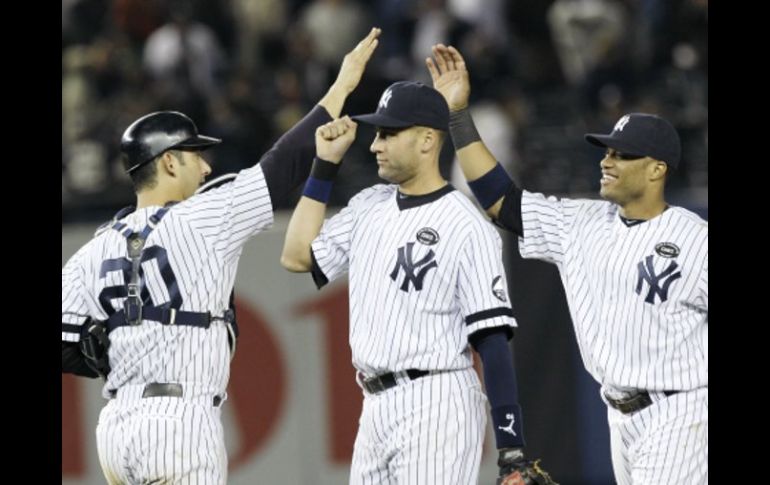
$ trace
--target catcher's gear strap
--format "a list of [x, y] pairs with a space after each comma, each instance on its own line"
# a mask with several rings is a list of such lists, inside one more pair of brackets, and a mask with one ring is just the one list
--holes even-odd
[[525, 445], [523, 432], [522, 415], [518, 400], [518, 394], [516, 374], [513, 362], [512, 347], [508, 342], [504, 328], [500, 327], [499, 331], [488, 333], [473, 341], [474, 346], [482, 360], [485, 386], [491, 409], [491, 413], [497, 448], [508, 448], [521, 447]]
[[127, 287], [127, 296], [124, 302], [124, 316], [123, 318], [128, 325], [136, 325], [142, 322], [142, 309], [143, 303], [140, 296], [139, 283], [139, 276], [142, 252], [147, 238], [168, 211], [169, 207], [163, 207], [154, 214], [149, 217], [149, 221], [145, 228], [138, 233], [133, 231], [124, 223], [115, 221], [111, 227], [127, 238], [128, 252], [132, 265], [131, 273]]
[[209, 181], [204, 184], [195, 191], [195, 195], [207, 192], [207, 191], [215, 189], [233, 181], [237, 177], [238, 173], [227, 173], [229, 174], [224, 174]]
[[[128, 240], [128, 252], [132, 262], [132, 271], [128, 288], [128, 296], [124, 304], [124, 309], [111, 314], [103, 325], [107, 335], [120, 326], [140, 324], [144, 320], [155, 321], [165, 325], [181, 325], [192, 326], [207, 329], [212, 321], [221, 320], [227, 324], [228, 334], [228, 339], [231, 349], [231, 360], [234, 355], [237, 337], [239, 333], [235, 319], [234, 300], [234, 291], [230, 298], [230, 308], [220, 317], [212, 317], [210, 312], [198, 312], [182, 311], [161, 306], [144, 306], [140, 296], [138, 275], [142, 251], [147, 238], [174, 203], [170, 203], [149, 217], [150, 221], [144, 229], [138, 233], [131, 231], [126, 224], [118, 221], [133, 211], [134, 207], [130, 206], [123, 209], [116, 214], [107, 226], [119, 232]], [[220, 177], [217, 182], [198, 192], [201, 193], [232, 180], [235, 176], [230, 175]], [[107, 348], [109, 343], [107, 339]]]
[[106, 380], [111, 370], [108, 359], [108, 352], [110, 344], [105, 325], [105, 322], [95, 321], [89, 319], [82, 325], [79, 346], [82, 353], [85, 359], [85, 363], [99, 376]]
[[100, 225], [95, 232], [95, 237], [106, 231], [110, 229], [121, 219], [126, 216], [135, 211], [135, 206], [128, 206], [119, 210], [111, 220]]
[[[180, 311], [176, 309], [159, 306], [150, 306], [144, 307], [140, 296], [139, 279], [142, 252], [147, 238], [171, 207], [167, 205], [149, 217], [149, 223], [138, 233], [131, 230], [125, 223], [116, 221], [112, 224], [111, 228], [119, 232], [127, 239], [128, 253], [132, 263], [132, 270], [123, 309], [110, 315], [106, 323], [107, 334], [121, 326], [128, 325], [138, 325], [144, 320], [156, 321], [165, 325], [183, 325], [208, 328], [212, 319], [210, 312], [198, 312]], [[120, 215], [124, 216], [128, 214], [121, 210], [116, 217]], [[219, 319], [225, 320], [225, 316]]]

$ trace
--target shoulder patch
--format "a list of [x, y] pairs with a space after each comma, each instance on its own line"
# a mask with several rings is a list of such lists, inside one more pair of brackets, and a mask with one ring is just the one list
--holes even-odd
[[661, 256], [667, 258], [675, 258], [680, 254], [680, 250], [678, 246], [673, 243], [669, 242], [664, 242], [656, 244], [655, 249], [656, 253]]
[[493, 279], [492, 286], [492, 291], [495, 297], [501, 301], [506, 303], [507, 298], [503, 283], [502, 276], [497, 276]]
[[435, 245], [439, 240], [439, 235], [437, 231], [428, 227], [420, 229], [417, 233], [416, 238], [419, 243], [426, 245]]

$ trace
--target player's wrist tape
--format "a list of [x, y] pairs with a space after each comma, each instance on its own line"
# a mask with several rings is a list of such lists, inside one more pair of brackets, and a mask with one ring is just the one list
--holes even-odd
[[525, 445], [523, 433], [522, 415], [521, 410], [519, 405], [505, 405], [492, 408], [491, 413], [495, 435], [497, 448], [521, 448]]
[[317, 180], [328, 181], [332, 181], [335, 179], [341, 165], [342, 164], [329, 162], [318, 157], [315, 157], [311, 169], [310, 176]]
[[494, 168], [479, 178], [468, 183], [469, 186], [475, 197], [483, 208], [487, 209], [493, 205], [502, 197], [507, 193], [513, 182], [499, 161]]
[[335, 164], [316, 157], [314, 160], [310, 175], [305, 185], [302, 195], [323, 203], [328, 203], [330, 198], [333, 185], [333, 181], [339, 169], [340, 164]]
[[450, 112], [449, 129], [452, 140], [456, 151], [470, 144], [481, 140], [472, 118], [468, 109], [465, 108], [458, 111]]

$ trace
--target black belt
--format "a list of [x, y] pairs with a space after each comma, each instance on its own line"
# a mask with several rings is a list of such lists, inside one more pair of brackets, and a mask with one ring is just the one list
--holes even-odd
[[[605, 397], [611, 406], [624, 414], [630, 414], [641, 410], [652, 404], [652, 399], [648, 391], [642, 391], [629, 397], [622, 399], [613, 399], [605, 395]], [[676, 394], [681, 391], [662, 391], [666, 397]]]
[[[175, 383], [150, 383], [145, 386], [142, 394], [142, 398], [155, 397], [183, 397], [183, 388], [181, 384]], [[216, 407], [222, 402], [221, 396], [213, 396], [213, 406]], [[116, 389], [109, 389], [110, 399], [116, 398], [118, 390]]]
[[[362, 385], [366, 391], [373, 394], [380, 393], [397, 385], [396, 374], [392, 372], [362, 380]], [[415, 369], [409, 369], [403, 372], [411, 379], [414, 380], [429, 374], [430, 371]]]

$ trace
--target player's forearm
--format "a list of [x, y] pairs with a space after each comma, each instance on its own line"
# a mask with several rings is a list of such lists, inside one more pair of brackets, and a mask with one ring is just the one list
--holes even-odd
[[474, 191], [474, 195], [484, 207], [487, 214], [496, 219], [502, 205], [503, 194], [499, 190], [490, 190], [490, 185], [483, 176], [488, 175], [487, 179], [491, 177], [497, 177], [497, 174], [491, 173], [497, 166], [497, 161], [480, 138], [469, 112], [465, 109], [454, 111], [450, 114], [450, 131], [455, 147], [458, 160], [463, 173]]
[[350, 90], [336, 81], [329, 89], [326, 94], [317, 104], [324, 107], [333, 120], [340, 117], [343, 107], [347, 97], [351, 92]]
[[324, 107], [315, 107], [276, 142], [272, 148], [265, 154], [259, 162], [262, 168], [274, 208], [280, 205], [288, 195], [298, 186], [306, 180], [310, 171], [315, 148], [313, 140], [315, 130], [332, 119]]
[[302, 195], [288, 225], [281, 260], [282, 266], [290, 272], [308, 272], [312, 268], [311, 243], [318, 235], [323, 224], [326, 210], [326, 204]]
[[490, 405], [497, 448], [520, 448], [524, 446], [524, 441], [521, 411], [518, 401], [518, 388], [511, 347], [502, 328], [498, 330], [489, 328], [485, 334], [473, 340], [474, 345], [482, 360], [485, 385]]
[[378, 44], [378, 38], [381, 32], [379, 28], [373, 27], [366, 36], [350, 51], [345, 55], [336, 79], [324, 97], [317, 103], [324, 107], [334, 119], [339, 118], [346, 98], [355, 90], [361, 79], [366, 66]]
[[[489, 151], [484, 143], [480, 141], [467, 146], [456, 152], [459, 163], [464, 175], [469, 182], [476, 181], [496, 167], [497, 161]], [[493, 205], [485, 209], [486, 213], [493, 218], [497, 218], [502, 205], [503, 197], [499, 197]]]
[[495, 167], [497, 161], [487, 148], [483, 141], [479, 140], [464, 147], [456, 152], [460, 166], [464, 175], [469, 182], [480, 178]]

